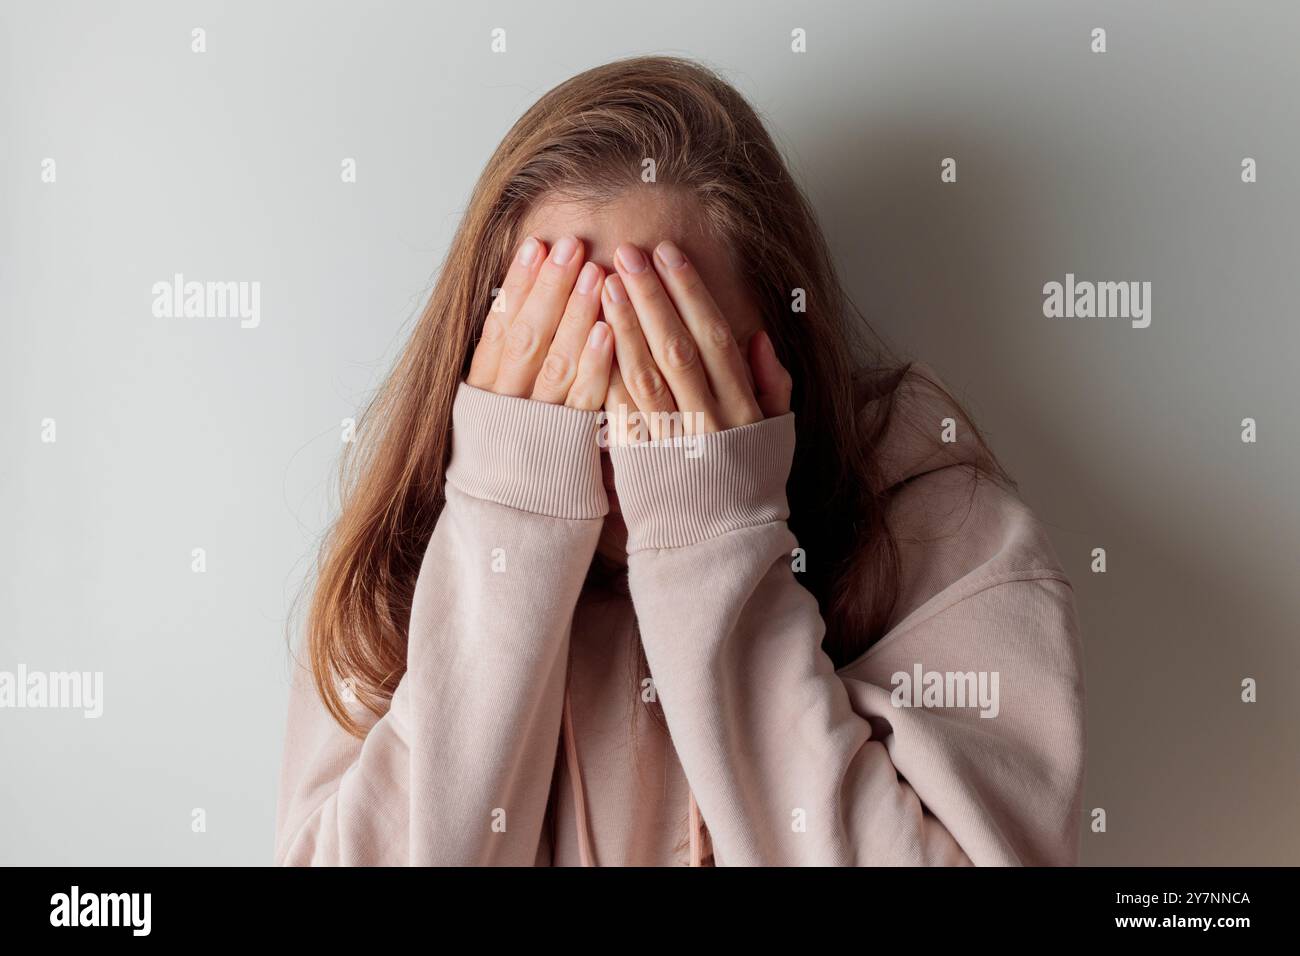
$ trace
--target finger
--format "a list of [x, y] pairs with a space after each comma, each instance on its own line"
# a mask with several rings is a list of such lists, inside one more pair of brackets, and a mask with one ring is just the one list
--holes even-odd
[[748, 380], [745, 359], [727, 322], [694, 266], [674, 243], [665, 240], [655, 249], [654, 264], [677, 314], [696, 342], [708, 383], [724, 428], [759, 421], [762, 416]]
[[754, 378], [757, 401], [764, 417], [769, 418], [781, 416], [790, 411], [792, 388], [792, 377], [780, 362], [770, 338], [765, 331], [758, 331], [749, 342], [749, 359]]
[[718, 428], [715, 402], [694, 338], [679, 316], [658, 275], [643, 252], [631, 244], [621, 244], [615, 252], [615, 265], [628, 293], [650, 352], [667, 381], [678, 410], [703, 413], [709, 430]]
[[545, 245], [531, 235], [521, 245], [507, 272], [506, 279], [496, 296], [485, 320], [479, 341], [475, 348], [467, 383], [475, 387], [489, 389], [494, 384], [506, 335], [513, 318], [517, 313], [531, 288], [546, 253]]
[[623, 380], [616, 360], [610, 372], [608, 389], [605, 402], [605, 408], [608, 432], [608, 445], [615, 446], [629, 444], [633, 442], [635, 416], [639, 416], [639, 411]]
[[606, 323], [598, 321], [592, 325], [578, 359], [575, 378], [565, 400], [567, 406], [582, 410], [592, 411], [599, 410], [607, 398], [614, 352], [612, 335]]
[[603, 270], [593, 262], [587, 262], [581, 270], [549, 349], [536, 378], [531, 397], [536, 400], [559, 404], [564, 403], [577, 374], [580, 357], [600, 310], [600, 287], [603, 281]]
[[493, 390], [500, 394], [524, 397], [531, 395], [538, 370], [546, 356], [583, 262], [582, 243], [573, 236], [559, 239], [541, 266], [530, 290], [506, 334]]
[[603, 313], [613, 332], [616, 358], [621, 380], [636, 410], [643, 416], [651, 438], [658, 438], [661, 424], [660, 414], [676, 411], [668, 384], [650, 352], [639, 325], [638, 318], [619, 275], [615, 274], [606, 277], [602, 300]]

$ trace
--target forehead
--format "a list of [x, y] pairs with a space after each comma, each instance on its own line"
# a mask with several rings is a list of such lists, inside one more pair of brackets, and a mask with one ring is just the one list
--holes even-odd
[[631, 243], [650, 253], [663, 239], [675, 242], [691, 260], [742, 344], [761, 324], [750, 296], [725, 244], [714, 234], [696, 201], [688, 194], [657, 184], [647, 184], [629, 189], [609, 202], [592, 203], [555, 198], [542, 200], [531, 209], [523, 221], [521, 235], [535, 235], [550, 246], [567, 234], [583, 240], [587, 257], [612, 274], [614, 250], [622, 243]]

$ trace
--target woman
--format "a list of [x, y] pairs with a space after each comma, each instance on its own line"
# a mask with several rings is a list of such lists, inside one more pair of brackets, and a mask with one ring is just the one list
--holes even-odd
[[1064, 864], [1076, 860], [1082, 761], [1082, 695], [1078, 640], [1070, 586], [1045, 535], [958, 406], [923, 367], [897, 365], [863, 339], [812, 213], [752, 108], [717, 75], [682, 59], [638, 58], [587, 71], [546, 94], [511, 130], [483, 172], [434, 292], [398, 364], [366, 413], [338, 521], [323, 552], [302, 657], [293, 685], [278, 816], [276, 862], [287, 864]]

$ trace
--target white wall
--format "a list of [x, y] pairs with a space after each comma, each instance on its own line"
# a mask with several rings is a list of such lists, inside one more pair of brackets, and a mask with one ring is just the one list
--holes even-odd
[[[547, 88], [588, 66], [642, 51], [694, 55], [722, 68], [767, 118], [817, 206], [855, 298], [897, 348], [930, 362], [971, 407], [1052, 534], [1077, 587], [1085, 632], [1090, 715], [1086, 806], [1108, 809], [1108, 833], [1083, 838], [1086, 863], [1298, 863], [1296, 621], [1300, 620], [1295, 281], [1300, 137], [1295, 110], [1300, 9], [1288, 4], [709, 3], [661, 0], [629, 18], [603, 4], [9, 3], [0, 11], [0, 430], [0, 667], [104, 672], [104, 716], [94, 721], [66, 711], [0, 710], [0, 863], [260, 863], [269, 861], [285, 699], [287, 613], [327, 519], [340, 420], [357, 412], [402, 343], [484, 160], [523, 109]], [[1152, 324], [1043, 318], [1041, 287], [1070, 273], [1094, 279], [1152, 282]], [[261, 282], [261, 322], [154, 318], [151, 285], [174, 275]], [[1259, 703], [1239, 702], [1241, 678], [1259, 679]], [[958, 159], [958, 183], [939, 183], [939, 160]], [[489, 30], [507, 28], [508, 53], [489, 53]], [[1090, 53], [1090, 29], [1107, 28], [1109, 52]], [[808, 53], [789, 52], [791, 28], [808, 29]], [[1240, 182], [1242, 157], [1258, 159], [1259, 183]], [[1092, 548], [1108, 549], [1108, 573], [1089, 573]], [[1241, 419], [1258, 419], [1259, 443], [1240, 442]], [[340, 183], [342, 158], [357, 158], [358, 183]], [[191, 28], [207, 29], [207, 53], [191, 53]], [[207, 573], [190, 572], [194, 547], [207, 549]], [[190, 832], [194, 807], [207, 810], [207, 833]], [[40, 441], [44, 418], [56, 419], [57, 443]], [[56, 160], [56, 182], [41, 182], [42, 159]]]

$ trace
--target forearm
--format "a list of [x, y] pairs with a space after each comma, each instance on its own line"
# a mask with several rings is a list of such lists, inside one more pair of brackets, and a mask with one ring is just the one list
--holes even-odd
[[287, 862], [454, 864], [499, 863], [530, 864], [535, 860], [553, 772], [572, 616], [608, 504], [600, 483], [595, 437], [596, 413], [488, 394], [465, 386], [456, 400], [453, 461], [447, 475], [446, 502], [426, 549], [415, 587], [407, 638], [407, 666], [389, 707], [360, 742], [339, 729], [302, 676], [295, 682], [287, 743], [278, 856]]

